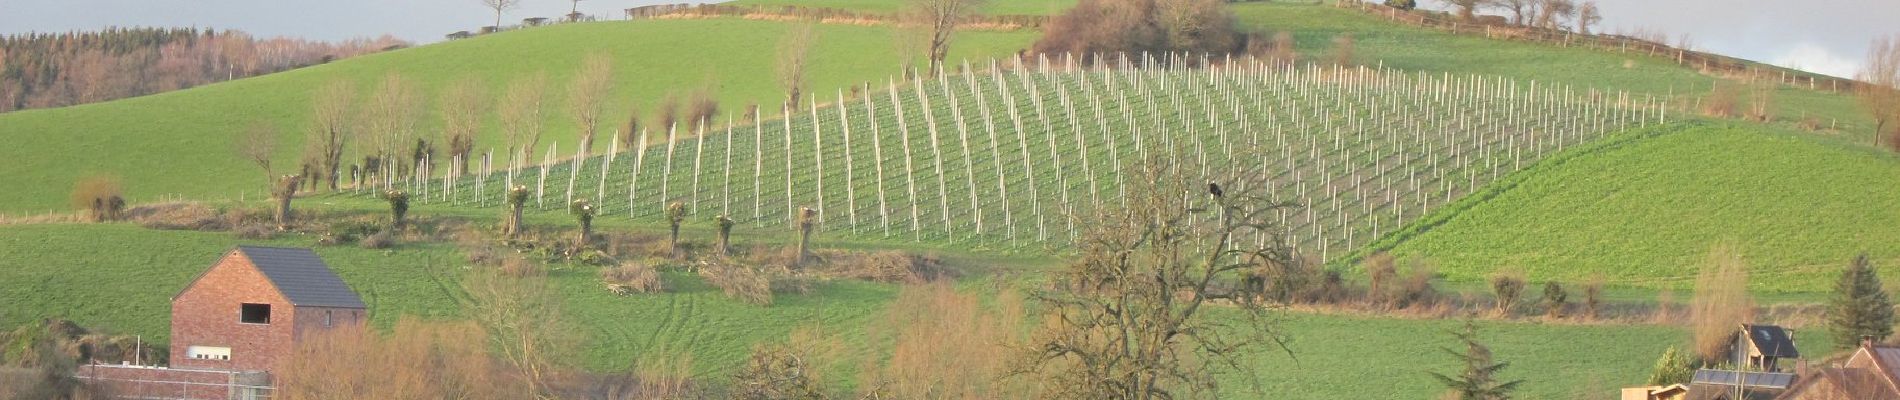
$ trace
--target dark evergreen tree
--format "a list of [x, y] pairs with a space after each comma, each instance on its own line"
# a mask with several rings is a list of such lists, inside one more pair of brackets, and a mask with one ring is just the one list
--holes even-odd
[[1519, 380], [1500, 382], [1497, 377], [1498, 373], [1510, 364], [1506, 362], [1494, 362], [1493, 356], [1488, 348], [1478, 341], [1476, 324], [1472, 321], [1467, 320], [1462, 331], [1452, 332], [1465, 347], [1463, 351], [1446, 348], [1444, 350], [1461, 360], [1464, 365], [1463, 370], [1454, 377], [1437, 373], [1430, 373], [1449, 389], [1448, 396], [1463, 400], [1509, 400], [1510, 394], [1523, 381]]
[[1894, 313], [1888, 294], [1884, 292], [1876, 272], [1872, 267], [1866, 255], [1862, 254], [1856, 258], [1844, 272], [1837, 284], [1828, 308], [1828, 320], [1837, 349], [1848, 349], [1857, 346], [1863, 336], [1870, 336], [1876, 340], [1883, 340], [1893, 333]]

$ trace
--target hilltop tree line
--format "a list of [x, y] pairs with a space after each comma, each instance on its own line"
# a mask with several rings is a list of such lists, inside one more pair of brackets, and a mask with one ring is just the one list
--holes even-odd
[[287, 70], [407, 45], [407, 43], [389, 36], [372, 39], [356, 39], [334, 43], [285, 38], [259, 39], [240, 31], [187, 28], [108, 28], [98, 32], [34, 33], [0, 36], [0, 112], [26, 109], [60, 107], [150, 94]]

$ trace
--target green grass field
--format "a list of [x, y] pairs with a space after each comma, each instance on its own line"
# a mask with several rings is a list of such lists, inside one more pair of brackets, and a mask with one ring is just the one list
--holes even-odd
[[[880, 317], [899, 289], [898, 285], [843, 281], [820, 284], [811, 295], [780, 294], [771, 307], [756, 306], [729, 299], [690, 274], [668, 273], [669, 293], [620, 297], [606, 292], [590, 267], [558, 266], [549, 277], [563, 295], [563, 312], [586, 338], [578, 365], [598, 372], [625, 371], [638, 359], [657, 354], [691, 354], [697, 377], [722, 382], [758, 342], [784, 341], [793, 329], [815, 328], [846, 346], [827, 375], [833, 387], [853, 391], [864, 359], [886, 355], [888, 343], [867, 342], [867, 326]], [[310, 247], [313, 238], [291, 237], [262, 242], [238, 240], [225, 233], [150, 230], [128, 225], [8, 225], [0, 233], [0, 326], [16, 326], [49, 317], [62, 317], [111, 333], [139, 335], [161, 343], [168, 337], [168, 298], [235, 243]], [[1280, 326], [1290, 337], [1291, 356], [1268, 347], [1249, 357], [1256, 376], [1222, 375], [1223, 394], [1253, 398], [1252, 383], [1260, 384], [1260, 394], [1273, 398], [1349, 399], [1430, 397], [1439, 389], [1425, 372], [1453, 369], [1455, 362], [1438, 348], [1454, 344], [1447, 331], [1459, 322], [1370, 318], [1286, 313]], [[1484, 336], [1500, 358], [1514, 363], [1504, 376], [1530, 380], [1521, 393], [1528, 398], [1562, 398], [1584, 390], [1599, 393], [1642, 378], [1660, 349], [1686, 340], [1684, 331], [1672, 327], [1586, 326], [1483, 322]], [[455, 250], [444, 245], [406, 245], [391, 251], [319, 246], [317, 253], [366, 299], [375, 323], [384, 328], [403, 315], [453, 319], [462, 313], [447, 290], [457, 290], [453, 275], [465, 264]], [[971, 278], [960, 287], [992, 294], [992, 278]], [[1374, 388], [1351, 384], [1368, 380], [1387, 382]]]
[[[772, 6], [787, 5], [849, 9], [870, 12], [888, 13], [900, 11], [906, 4], [906, 0], [737, 0], [726, 3], [736, 5], [767, 5]], [[1059, 13], [1075, 4], [1077, 0], [994, 0], [985, 2], [981, 9], [983, 13], [997, 15], [1050, 15]]]
[[1900, 239], [1900, 213], [1882, 205], [1900, 203], [1900, 193], [1887, 189], [1900, 173], [1900, 160], [1880, 151], [1802, 134], [1744, 125], [1699, 123], [1657, 134], [1616, 139], [1614, 144], [1562, 157], [1505, 180], [1488, 200], [1449, 209], [1442, 222], [1396, 245], [1394, 254], [1425, 256], [1436, 262], [1449, 278], [1477, 281], [1498, 268], [1513, 267], [1527, 271], [1533, 280], [1557, 279], [1575, 282], [1599, 273], [1615, 284], [1680, 289], [1691, 286], [1697, 269], [1715, 243], [1732, 243], [1750, 265], [1754, 289], [1768, 291], [1825, 291], [1853, 256], [1866, 251], [1889, 277], [1900, 272], [1900, 253], [1888, 245]]
[[[664, 95], [712, 85], [723, 110], [738, 115], [747, 103], [778, 104], [783, 95], [774, 77], [775, 47], [790, 24], [736, 19], [709, 19], [561, 24], [377, 54], [291, 71], [167, 93], [82, 106], [0, 114], [0, 136], [13, 144], [0, 151], [0, 173], [13, 189], [0, 194], [0, 213], [37, 213], [66, 209], [66, 193], [80, 177], [100, 173], [120, 176], [132, 201], [151, 201], [168, 195], [194, 199], [231, 198], [264, 191], [262, 171], [234, 156], [232, 143], [249, 125], [260, 120], [280, 128], [277, 163], [293, 166], [302, 150], [314, 89], [337, 79], [354, 82], [365, 99], [384, 75], [394, 71], [421, 85], [425, 100], [432, 102], [439, 88], [466, 75], [482, 81], [497, 99], [510, 79], [539, 71], [547, 73], [551, 85], [543, 144], [572, 150], [579, 137], [564, 105], [567, 84], [585, 54], [600, 52], [614, 57], [616, 82], [603, 118], [607, 136], [628, 114], [629, 107], [639, 107], [651, 122]], [[821, 24], [810, 55], [809, 90], [820, 95], [900, 73], [893, 32], [888, 28]], [[970, 32], [960, 36], [951, 53], [954, 58], [1001, 57], [1027, 45], [1035, 34], [1028, 32]], [[499, 122], [489, 119], [480, 138], [481, 148], [500, 145]], [[421, 129], [431, 133], [439, 124], [432, 107]], [[596, 141], [605, 150], [607, 140]]]

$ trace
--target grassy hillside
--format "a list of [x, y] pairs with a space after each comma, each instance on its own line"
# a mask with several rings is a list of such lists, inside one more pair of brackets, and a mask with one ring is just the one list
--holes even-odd
[[[905, 0], [737, 0], [726, 3], [737, 5], [788, 5], [850, 9], [872, 12], [898, 12], [909, 2]], [[1075, 4], [1077, 0], [993, 0], [985, 2], [981, 11], [988, 14], [1007, 15], [1049, 15], [1059, 13]]]
[[1583, 153], [1564, 156], [1504, 181], [1495, 196], [1440, 217], [1444, 222], [1396, 246], [1395, 254], [1429, 256], [1449, 278], [1476, 280], [1501, 267], [1515, 267], [1527, 271], [1533, 280], [1556, 279], [1576, 281], [1598, 273], [1619, 284], [1663, 288], [1688, 288], [1697, 268], [1714, 243], [1733, 243], [1750, 265], [1755, 289], [1774, 291], [1827, 291], [1840, 269], [1859, 252], [1869, 252], [1888, 277], [1900, 273], [1900, 253], [1890, 245], [1900, 240], [1900, 212], [1887, 205], [1900, 204], [1900, 192], [1891, 190], [1893, 177], [1900, 176], [1900, 160], [1880, 151], [1794, 133], [1743, 125], [1695, 124], [1669, 132], [1627, 139]]
[[[746, 103], [777, 104], [783, 95], [774, 78], [777, 43], [790, 24], [733, 19], [566, 23], [348, 59], [335, 63], [162, 94], [73, 107], [0, 114], [0, 136], [10, 144], [0, 151], [0, 173], [11, 188], [0, 195], [0, 212], [17, 213], [66, 209], [66, 192], [78, 178], [99, 172], [121, 176], [133, 201], [150, 201], [167, 194], [193, 198], [236, 198], [241, 192], [262, 193], [262, 172], [233, 155], [231, 143], [251, 124], [260, 120], [282, 129], [277, 163], [291, 166], [302, 151], [313, 89], [336, 80], [354, 81], [364, 99], [384, 75], [394, 71], [420, 84], [430, 103], [444, 84], [466, 75], [482, 81], [497, 100], [509, 79], [545, 71], [551, 87], [544, 145], [555, 143], [570, 151], [579, 137], [564, 107], [567, 83], [585, 54], [606, 53], [615, 59], [615, 86], [603, 116], [608, 134], [628, 115], [629, 107], [639, 107], [651, 122], [664, 95], [712, 85], [724, 111], [738, 114]], [[899, 73], [893, 34], [887, 28], [821, 24], [810, 55], [810, 89], [818, 95]], [[1028, 44], [1034, 33], [973, 32], [960, 36], [950, 56], [958, 58], [1000, 57]], [[497, 144], [500, 128], [491, 117], [481, 135], [480, 149]], [[432, 108], [422, 130], [432, 132], [439, 125]]]
[[[774, 305], [765, 308], [731, 300], [690, 274], [668, 273], [669, 293], [620, 297], [603, 290], [591, 267], [559, 266], [550, 275], [564, 297], [563, 311], [586, 337], [584, 357], [573, 361], [593, 371], [626, 371], [635, 360], [658, 354], [691, 354], [698, 377], [724, 382], [756, 343], [784, 340], [794, 328], [813, 328], [847, 345], [827, 380], [848, 389], [856, 386], [857, 369], [866, 359], [888, 357], [889, 343], [867, 342], [867, 327], [881, 315], [900, 288], [894, 285], [845, 281], [821, 284], [811, 295], [779, 295]], [[169, 297], [232, 245], [244, 242], [308, 247], [314, 239], [294, 237], [265, 242], [236, 240], [224, 233], [149, 230], [127, 225], [10, 225], [0, 230], [0, 326], [15, 326], [48, 317], [67, 317], [87, 326], [163, 342], [168, 335]], [[1455, 361], [1438, 349], [1454, 345], [1447, 331], [1459, 322], [1380, 319], [1287, 313], [1280, 328], [1291, 337], [1292, 356], [1266, 347], [1250, 359], [1258, 376], [1223, 375], [1223, 392], [1232, 397], [1255, 397], [1249, 386], [1255, 382], [1269, 398], [1347, 399], [1432, 397], [1440, 389], [1425, 372], [1455, 369]], [[1531, 380], [1521, 392], [1528, 398], [1563, 398], [1580, 391], [1600, 391], [1640, 379], [1660, 349], [1683, 341], [1687, 333], [1672, 327], [1582, 326], [1484, 322], [1484, 336], [1500, 359], [1514, 363], [1504, 376]], [[376, 324], [385, 327], [403, 314], [453, 318], [461, 312], [445, 290], [454, 290], [453, 271], [462, 268], [461, 257], [451, 248], [429, 245], [388, 251], [326, 246], [316, 250], [346, 282], [363, 294]], [[963, 289], [991, 293], [997, 285], [987, 277], [963, 283]], [[1369, 380], [1385, 382], [1373, 388], [1355, 384]]]

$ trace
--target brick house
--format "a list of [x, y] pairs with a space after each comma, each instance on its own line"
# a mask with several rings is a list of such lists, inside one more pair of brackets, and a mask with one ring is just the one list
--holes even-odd
[[[292, 352], [300, 338], [313, 333], [336, 328], [362, 326], [368, 318], [366, 307], [357, 294], [309, 249], [241, 246], [228, 252], [172, 297], [170, 360], [169, 368], [133, 366], [89, 366], [80, 376], [105, 381], [179, 381], [177, 387], [197, 387], [195, 391], [174, 393], [138, 393], [146, 398], [245, 398], [261, 393], [260, 387], [268, 386], [269, 372], [282, 357]], [[237, 394], [240, 385], [248, 392]], [[130, 394], [122, 387], [118, 394]], [[220, 395], [206, 396], [207, 391]]]

